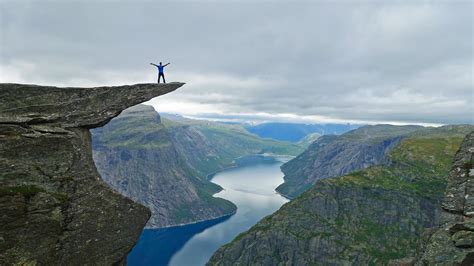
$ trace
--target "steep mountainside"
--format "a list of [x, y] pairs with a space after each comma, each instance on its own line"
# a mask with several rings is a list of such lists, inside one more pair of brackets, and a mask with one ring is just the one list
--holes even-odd
[[155, 97], [172, 91], [183, 85], [182, 83], [171, 83], [166, 85], [148, 84], [138, 84], [129, 86], [86, 88], [62, 88], [32, 85], [12, 84], [0, 84], [0, 265], [71, 265], [94, 264], [101, 265], [122, 264], [126, 256], [137, 240], [150, 215], [149, 210], [112, 190], [101, 180], [93, 162], [89, 129], [106, 124], [111, 119], [119, 114], [122, 110]]
[[294, 198], [311, 187], [317, 180], [325, 178], [339, 176], [357, 170], [382, 163], [386, 158], [387, 153], [400, 142], [404, 135], [422, 128], [417, 126], [403, 126], [378, 125], [374, 126], [365, 126], [339, 136], [331, 135], [326, 135], [319, 138], [308, 147], [304, 152], [294, 159], [281, 166], [284, 175], [285, 182], [277, 188], [278, 192], [290, 198]]
[[359, 125], [341, 124], [309, 124], [287, 123], [265, 123], [257, 125], [251, 126], [246, 126], [246, 129], [250, 132], [264, 138], [270, 138], [278, 140], [294, 142], [298, 142], [305, 138], [308, 135], [312, 133], [318, 133], [322, 135], [338, 135], [357, 128], [359, 127]]
[[298, 140], [298, 144], [304, 147], [307, 147], [317, 140], [317, 139], [321, 137], [323, 135], [320, 133], [311, 133], [307, 135], [304, 138], [299, 141]]
[[140, 105], [127, 110], [104, 127], [93, 131], [93, 141], [94, 159], [103, 179], [119, 192], [149, 207], [152, 211], [152, 216], [148, 223], [148, 227], [162, 227], [188, 223], [220, 217], [235, 212], [236, 208], [231, 202], [211, 196], [221, 188], [207, 180], [208, 175], [232, 165], [235, 158], [245, 155], [269, 152], [284, 154], [300, 152], [301, 148], [292, 144], [260, 139], [239, 127], [192, 120], [179, 123], [161, 118], [151, 106]]
[[359, 264], [387, 264], [390, 260], [413, 256], [424, 228], [436, 225], [439, 217], [438, 205], [442, 197], [452, 160], [465, 135], [474, 129], [474, 126], [449, 126], [433, 129], [421, 129], [405, 137], [388, 154], [386, 164], [372, 167], [343, 176], [323, 179], [319, 181], [310, 189], [294, 200], [286, 204], [274, 214], [265, 218], [249, 230], [218, 250], [210, 260], [209, 265], [303, 265], [320, 264], [324, 265]]
[[428, 230], [422, 243], [420, 251], [415, 260], [417, 265], [474, 265], [474, 200], [472, 196], [474, 193], [474, 131], [466, 137], [456, 156], [448, 178], [448, 185], [441, 205], [442, 209], [442, 223], [436, 228]]

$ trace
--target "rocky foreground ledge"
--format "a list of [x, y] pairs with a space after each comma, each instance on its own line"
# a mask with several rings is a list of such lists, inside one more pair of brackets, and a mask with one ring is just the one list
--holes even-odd
[[150, 215], [148, 209], [113, 191], [101, 179], [92, 160], [90, 129], [104, 125], [123, 110], [129, 107], [175, 90], [184, 83], [152, 84], [141, 84], [111, 87], [81, 88], [63, 88], [44, 86], [1, 83], [0, 88], [0, 265], [22, 264], [67, 265], [89, 264], [100, 265], [124, 263], [126, 256], [137, 240]]

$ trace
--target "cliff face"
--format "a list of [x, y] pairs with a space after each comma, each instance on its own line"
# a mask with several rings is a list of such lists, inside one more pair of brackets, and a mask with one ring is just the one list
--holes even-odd
[[429, 236], [426, 238], [416, 259], [416, 265], [474, 265], [474, 200], [472, 196], [474, 193], [474, 132], [471, 132], [465, 139], [455, 157], [454, 163], [448, 177], [448, 185], [441, 205], [442, 209], [442, 216], [441, 223], [437, 228], [431, 229], [425, 234]]
[[208, 181], [207, 175], [231, 166], [237, 157], [269, 151], [282, 153], [295, 151], [300, 148], [293, 144], [261, 139], [238, 126], [183, 119], [175, 122], [162, 117], [151, 107], [142, 105], [128, 109], [104, 127], [92, 131], [94, 159], [98, 169], [105, 181], [118, 191], [143, 204], [151, 209], [152, 215], [147, 227], [156, 228], [212, 219], [235, 212], [236, 208], [231, 202], [211, 196], [220, 189], [220, 187]]
[[172, 91], [183, 85], [182, 83], [171, 83], [166, 85], [146, 84], [138, 84], [129, 86], [86, 88], [64, 88], [17, 84], [0, 84], [0, 264], [5, 265], [17, 263], [53, 265], [104, 264], [121, 263], [134, 244], [150, 215], [146, 208], [111, 190], [101, 179], [92, 160], [91, 141], [89, 129], [104, 125], [124, 109], [155, 97]]
[[230, 243], [222, 247], [214, 254], [209, 263], [211, 265], [309, 265], [313, 264], [336, 265], [352, 264], [365, 265], [377, 264], [384, 265], [393, 260], [414, 256], [421, 236], [425, 228], [434, 226], [438, 223], [440, 211], [439, 205], [446, 185], [446, 177], [452, 164], [452, 159], [466, 134], [474, 130], [474, 126], [449, 126], [433, 129], [421, 129], [405, 136], [387, 155], [386, 164], [374, 166], [342, 176], [319, 180], [313, 187], [285, 205], [275, 213], [263, 219], [248, 231], [238, 236]]
[[[212, 194], [220, 189], [218, 186], [199, 178], [186, 161], [184, 155], [206, 158], [206, 153], [210, 148], [203, 137], [198, 134], [187, 134], [186, 138], [174, 139], [170, 128], [163, 125], [157, 112], [150, 106], [137, 106], [126, 110], [123, 114], [110, 122], [107, 126], [93, 131], [93, 145], [94, 159], [103, 179], [119, 192], [143, 204], [151, 209], [152, 215], [147, 225], [148, 227], [155, 228], [175, 225], [210, 219], [232, 214], [236, 209], [235, 205], [226, 200], [212, 197]], [[176, 147], [181, 140], [180, 146], [190, 142], [188, 149], [178, 151]]]
[[342, 175], [371, 166], [383, 163], [386, 159], [388, 152], [399, 143], [403, 136], [421, 128], [417, 126], [402, 126], [378, 125], [374, 126], [365, 126], [339, 136], [333, 135], [326, 135], [319, 138], [307, 148], [304, 152], [294, 159], [281, 166], [284, 175], [285, 182], [277, 188], [278, 192], [290, 198], [296, 197], [314, 185], [318, 180], [330, 177], [334, 177]]

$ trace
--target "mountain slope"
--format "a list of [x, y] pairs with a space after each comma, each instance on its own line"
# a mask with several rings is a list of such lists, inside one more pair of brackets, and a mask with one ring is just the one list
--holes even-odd
[[339, 136], [331, 135], [326, 135], [319, 138], [308, 147], [304, 152], [294, 159], [282, 165], [281, 169], [285, 175], [284, 178], [285, 182], [276, 189], [280, 193], [290, 198], [294, 198], [311, 187], [314, 183], [320, 179], [338, 176], [381, 163], [386, 159], [386, 154], [399, 143], [403, 136], [409, 133], [420, 129], [422, 127], [416, 126], [403, 126], [378, 125], [374, 126], [365, 126]]
[[216, 218], [233, 213], [236, 207], [229, 201], [211, 196], [222, 188], [206, 180], [207, 176], [226, 167], [232, 166], [234, 159], [240, 156], [264, 152], [287, 153], [298, 153], [302, 148], [292, 144], [260, 139], [238, 127], [228, 126], [205, 122], [190, 121], [185, 124], [163, 119], [149, 106], [141, 105], [128, 110], [104, 127], [93, 131], [93, 147], [95, 163], [104, 180], [119, 192], [149, 207], [153, 212], [147, 226], [156, 228], [188, 223]]
[[390, 260], [413, 256], [423, 229], [436, 225], [439, 215], [438, 205], [442, 197], [453, 156], [467, 133], [474, 130], [474, 126], [450, 126], [434, 129], [421, 129], [408, 135], [395, 147], [390, 151], [384, 165], [375, 166], [343, 176], [319, 180], [314, 186], [300, 196], [285, 205], [275, 213], [265, 218], [249, 230], [218, 250], [210, 260], [209, 265], [297, 265], [320, 264], [329, 265], [352, 264], [387, 264]]
[[315, 141], [323, 135], [320, 133], [314, 132], [316, 133], [311, 133], [305, 136], [304, 138], [299, 141], [298, 140], [298, 144], [304, 147], [308, 147], [310, 145]]
[[438, 227], [427, 230], [425, 234], [425, 238], [417, 255], [413, 260], [417, 265], [474, 265], [474, 218], [474, 203], [471, 196], [474, 192], [474, 132], [471, 132], [465, 139], [460, 149], [455, 156], [455, 160], [448, 177], [448, 185], [441, 206], [443, 210], [442, 215], [442, 222]]
[[277, 140], [293, 142], [298, 142], [305, 138], [308, 135], [312, 133], [318, 133], [322, 135], [326, 135], [333, 134], [337, 135], [341, 134], [358, 127], [358, 125], [340, 124], [308, 124], [286, 123], [264, 123], [260, 124], [251, 126], [246, 126], [246, 129], [250, 132], [259, 136], [263, 138], [271, 138]]

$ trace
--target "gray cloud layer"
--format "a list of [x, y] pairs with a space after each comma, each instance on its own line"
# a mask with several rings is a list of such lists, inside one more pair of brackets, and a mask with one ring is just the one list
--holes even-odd
[[220, 115], [252, 114], [301, 116], [317, 121], [381, 121], [415, 123], [474, 123], [473, 52], [473, 2], [399, 2], [388, 4], [373, 2], [253, 2], [178, 2], [70, 1], [66, 3], [58, 1], [0, 1], [0, 42], [0, 78], [2, 82], [47, 83], [61, 85], [89, 85], [155, 81], [155, 70], [146, 65], [151, 61], [172, 61], [168, 71], [168, 79], [188, 82], [180, 91], [152, 102], [158, 110], [195, 115], [202, 113]]

